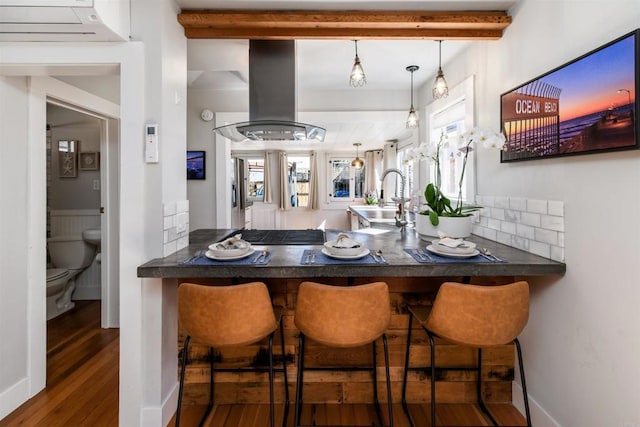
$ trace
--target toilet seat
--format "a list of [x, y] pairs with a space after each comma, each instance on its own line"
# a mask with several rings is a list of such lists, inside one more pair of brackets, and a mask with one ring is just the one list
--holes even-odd
[[69, 275], [69, 271], [67, 269], [55, 268], [53, 269], [47, 269], [47, 282], [51, 282], [65, 277]]

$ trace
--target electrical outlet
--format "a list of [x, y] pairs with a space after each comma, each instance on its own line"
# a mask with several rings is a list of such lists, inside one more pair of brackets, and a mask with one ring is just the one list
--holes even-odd
[[93, 180], [93, 190], [100, 190], [100, 180]]

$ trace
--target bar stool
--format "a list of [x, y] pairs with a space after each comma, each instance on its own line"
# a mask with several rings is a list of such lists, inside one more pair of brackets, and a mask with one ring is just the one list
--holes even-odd
[[[178, 308], [179, 320], [187, 335], [183, 346], [178, 402], [176, 417], [176, 427], [179, 427], [186, 363], [188, 356], [188, 350], [191, 339], [195, 341], [209, 346], [210, 376], [209, 401], [206, 411], [199, 424], [201, 427], [213, 408], [214, 384], [214, 348], [220, 347], [249, 345], [268, 337], [269, 370], [270, 426], [275, 427], [273, 377], [274, 373], [273, 358], [273, 337], [276, 329], [280, 329], [282, 358], [282, 371], [284, 376], [285, 398], [285, 406], [283, 420], [283, 427], [286, 423], [289, 400], [282, 316], [283, 307], [273, 307], [266, 284], [259, 282], [251, 283], [229, 286], [208, 286], [190, 283], [182, 283], [178, 289]], [[228, 368], [217, 370], [221, 372], [233, 372], [257, 371], [261, 369], [247, 368]]]
[[[372, 367], [349, 368], [349, 370], [365, 370], [372, 371], [375, 408], [380, 424], [382, 420], [377, 391], [376, 356], [376, 340], [381, 337], [384, 344], [389, 426], [393, 426], [393, 421], [387, 338], [385, 332], [389, 326], [391, 314], [388, 286], [384, 281], [348, 287], [327, 285], [311, 282], [304, 282], [299, 286], [295, 315], [295, 324], [299, 331], [299, 350], [296, 393], [295, 426], [299, 426], [302, 403], [303, 374], [304, 370], [324, 370], [325, 368], [304, 366], [304, 353], [306, 337], [328, 347], [349, 348], [372, 344], [373, 356]], [[347, 368], [327, 368], [335, 371]]]
[[523, 392], [527, 424], [531, 427], [531, 420], [520, 344], [517, 338], [526, 325], [529, 317], [529, 285], [524, 280], [510, 284], [495, 286], [472, 285], [452, 282], [448, 282], [441, 285], [430, 311], [427, 307], [409, 307], [410, 314], [405, 359], [405, 368], [402, 389], [402, 404], [412, 426], [415, 425], [407, 406], [406, 397], [407, 375], [409, 370], [421, 369], [409, 367], [410, 344], [413, 318], [417, 319], [429, 338], [430, 346], [431, 392], [431, 426], [436, 426], [435, 353], [434, 336], [454, 343], [477, 348], [478, 354], [476, 393], [479, 406], [496, 426], [497, 422], [486, 407], [481, 397], [482, 377], [482, 349], [493, 346], [502, 345], [514, 342], [516, 347]]

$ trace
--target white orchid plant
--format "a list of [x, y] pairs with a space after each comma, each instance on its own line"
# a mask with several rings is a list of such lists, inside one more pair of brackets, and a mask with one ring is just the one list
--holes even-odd
[[474, 211], [481, 209], [481, 206], [463, 205], [462, 200], [463, 182], [469, 153], [474, 150], [474, 146], [480, 146], [486, 149], [493, 149], [504, 150], [506, 139], [502, 133], [480, 128], [474, 128], [458, 136], [458, 155], [463, 156], [461, 173], [458, 181], [459, 196], [455, 206], [451, 205], [451, 200], [444, 195], [440, 189], [441, 181], [440, 156], [441, 150], [450, 146], [447, 136], [443, 133], [436, 144], [422, 143], [417, 147], [410, 149], [405, 157], [405, 161], [428, 159], [433, 160], [435, 167], [435, 183], [428, 183], [424, 193], [428, 209], [419, 213], [429, 215], [431, 223], [435, 226], [439, 224], [439, 216], [454, 217], [460, 217], [469, 216]]

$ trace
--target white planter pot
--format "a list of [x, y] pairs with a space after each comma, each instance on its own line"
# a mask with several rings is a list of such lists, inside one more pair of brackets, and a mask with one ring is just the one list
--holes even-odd
[[472, 228], [472, 216], [464, 217], [439, 217], [439, 224], [434, 227], [431, 223], [428, 215], [415, 214], [415, 228], [420, 238], [423, 240], [431, 241], [433, 237], [439, 237], [439, 232], [444, 233], [446, 236], [454, 238], [465, 238], [470, 236]]

